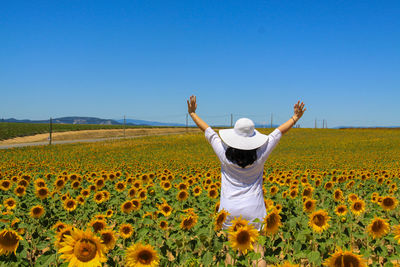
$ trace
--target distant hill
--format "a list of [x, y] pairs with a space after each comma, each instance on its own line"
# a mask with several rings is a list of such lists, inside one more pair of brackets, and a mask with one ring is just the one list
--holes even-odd
[[[63, 124], [88, 124], [107, 125], [120, 125], [120, 123], [114, 120], [107, 119], [103, 119], [91, 117], [63, 117], [61, 118], [56, 118], [52, 119], [53, 124], [54, 123]], [[8, 119], [5, 119], [0, 121], [9, 122], [30, 123], [49, 123], [49, 119], [47, 120], [31, 120], [27, 119], [23, 120], [19, 120], [12, 118]]]
[[[185, 124], [173, 123], [164, 123], [160, 122], [143, 120], [131, 119], [126, 119], [126, 124], [139, 125], [156, 126], [185, 126]], [[124, 119], [120, 119], [116, 120], [118, 123], [122, 124], [124, 123]]]
[[[104, 119], [92, 117], [82, 117], [75, 116], [71, 117], [66, 117], [56, 118], [52, 119], [52, 122], [58, 124], [84, 124], [105, 125], [123, 125], [124, 121], [123, 119], [116, 120], [112, 119]], [[185, 124], [173, 123], [164, 123], [155, 121], [151, 121], [131, 119], [126, 119], [126, 125], [134, 125], [141, 126], [139, 125], [148, 126], [185, 126]], [[0, 120], [0, 122], [5, 122], [28, 123], [49, 123], [49, 119], [45, 120], [34, 120], [24, 119], [20, 120], [13, 118], [5, 119]]]

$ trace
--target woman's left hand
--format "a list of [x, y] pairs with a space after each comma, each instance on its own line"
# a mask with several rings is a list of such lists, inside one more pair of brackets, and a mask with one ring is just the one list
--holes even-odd
[[191, 97], [190, 95], [190, 100], [187, 100], [188, 108], [188, 112], [189, 114], [194, 113], [195, 113], [197, 106], [196, 100], [196, 96], [192, 95]]

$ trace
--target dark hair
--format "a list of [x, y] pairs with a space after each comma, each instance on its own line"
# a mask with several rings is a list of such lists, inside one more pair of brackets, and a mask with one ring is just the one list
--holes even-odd
[[230, 147], [228, 147], [225, 153], [227, 159], [237, 165], [243, 168], [254, 163], [257, 159], [257, 149], [249, 150], [243, 150]]

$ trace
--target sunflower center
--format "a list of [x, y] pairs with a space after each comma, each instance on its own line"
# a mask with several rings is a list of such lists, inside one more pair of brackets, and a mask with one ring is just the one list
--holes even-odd
[[385, 198], [383, 201], [383, 205], [386, 206], [388, 206], [389, 207], [394, 205], [394, 203], [393, 199], [389, 198]]
[[70, 208], [74, 207], [74, 202], [72, 201], [68, 201], [67, 203], [67, 207]]
[[40, 207], [35, 207], [33, 210], [33, 214], [37, 215], [41, 214], [42, 210]]
[[267, 228], [271, 228], [276, 225], [277, 219], [276, 215], [277, 214], [273, 213], [267, 218]]
[[131, 231], [132, 230], [128, 227], [124, 227], [122, 230], [125, 234], [129, 234]]
[[242, 245], [244, 244], [248, 244], [250, 240], [250, 235], [248, 231], [241, 231], [237, 236], [237, 240], [238, 244]]
[[3, 247], [11, 247], [15, 246], [18, 242], [18, 238], [17, 237], [14, 233], [10, 232], [7, 232], [1, 236], [0, 237], [0, 246]]
[[312, 207], [312, 203], [313, 202], [309, 201], [307, 202], [306, 203], [306, 208], [309, 209]]
[[226, 216], [225, 218], [225, 214], [220, 214], [217, 219], [217, 223], [220, 224], [222, 224], [225, 220]]
[[192, 225], [193, 221], [194, 220], [190, 217], [186, 219], [185, 219], [183, 224], [184, 224], [185, 227], [190, 227]]
[[39, 195], [43, 196], [47, 195], [47, 190], [43, 188], [42, 188], [38, 191]]
[[353, 207], [355, 209], [353, 210], [359, 211], [357, 210], [361, 210], [361, 204], [358, 202], [356, 202]]
[[77, 242], [77, 243], [74, 248], [74, 255], [82, 262], [88, 262], [95, 258], [96, 257], [97, 249], [95, 242], [89, 239], [82, 239]]
[[108, 244], [112, 241], [112, 237], [110, 233], [103, 233], [102, 235], [102, 239], [104, 243], [105, 244], [107, 245]]
[[95, 232], [98, 232], [102, 230], [102, 228], [103, 230], [105, 226], [104, 225], [102, 222], [94, 222], [92, 226]]
[[320, 227], [322, 227], [325, 223], [325, 217], [323, 216], [324, 215], [318, 214], [314, 216], [313, 220], [314, 224], [315, 224]]
[[335, 259], [334, 266], [341, 267], [347, 266], [356, 267], [360, 266], [360, 264], [359, 260], [355, 257], [351, 255], [341, 255], [336, 260]]
[[147, 250], [143, 250], [138, 253], [138, 261], [143, 264], [150, 264], [153, 259], [153, 256], [151, 252]]
[[375, 221], [372, 226], [372, 228], [371, 228], [373, 232], [378, 232], [383, 228], [383, 224], [382, 221], [378, 220], [379, 221]]
[[170, 210], [169, 206], [165, 206], [164, 208], [163, 206], [163, 211], [167, 213], [167, 212], [171, 211]]
[[132, 203], [130, 202], [128, 202], [124, 204], [124, 209], [128, 209], [132, 208]]
[[345, 209], [343, 207], [339, 207], [338, 210], [339, 213], [344, 213]]

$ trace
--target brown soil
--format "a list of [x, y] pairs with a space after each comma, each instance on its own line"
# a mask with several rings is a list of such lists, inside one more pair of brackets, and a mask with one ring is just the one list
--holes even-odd
[[[55, 141], [73, 140], [96, 139], [104, 138], [123, 137], [124, 135], [123, 129], [114, 129], [106, 130], [85, 130], [79, 131], [57, 132], [52, 134], [52, 140]], [[174, 133], [197, 132], [201, 131], [197, 128], [188, 128], [187, 130], [184, 128], [137, 128], [133, 129], [125, 129], [125, 137], [143, 136], [152, 135], [169, 134]], [[25, 143], [42, 142], [48, 140], [49, 134], [48, 133], [44, 134], [39, 134], [31, 136], [19, 137], [2, 141], [0, 141], [0, 145], [5, 145]]]

